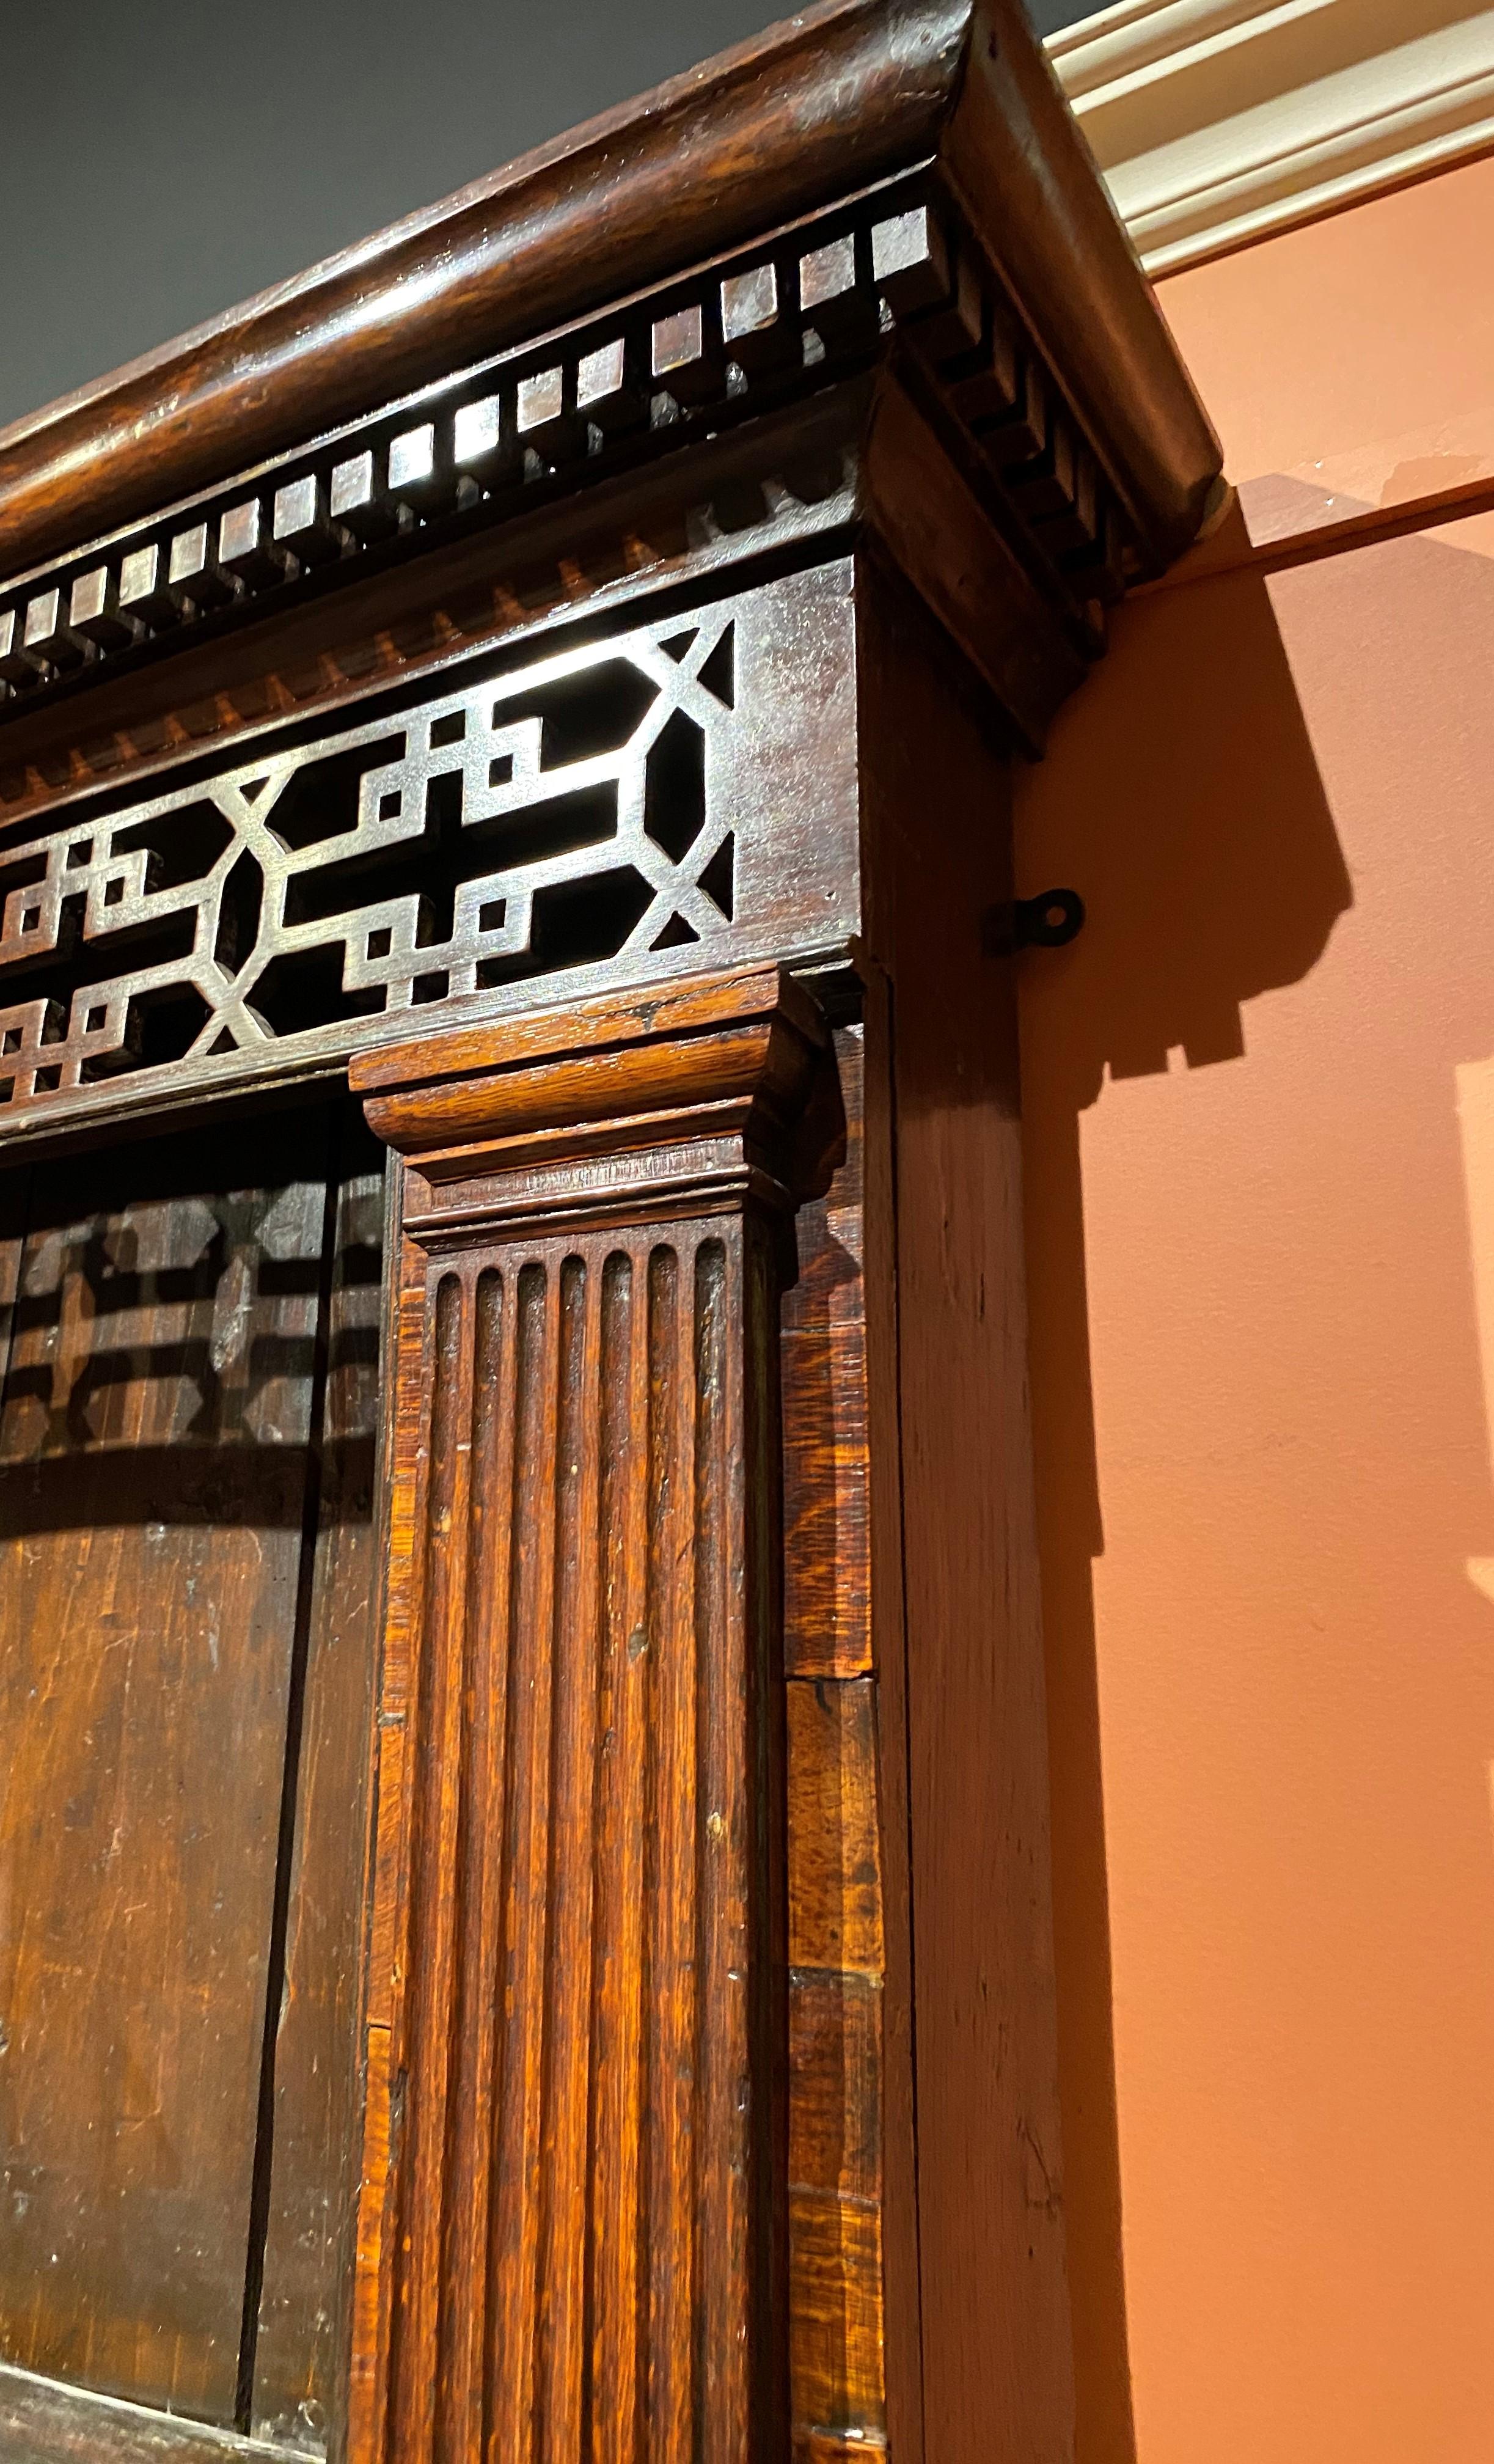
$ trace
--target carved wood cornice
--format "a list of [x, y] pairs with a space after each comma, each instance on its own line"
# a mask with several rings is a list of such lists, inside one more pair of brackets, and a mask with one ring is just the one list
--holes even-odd
[[970, 13], [965, 0], [832, 0], [591, 121], [0, 433], [0, 531], [11, 569], [358, 416], [476, 360], [593, 312], [619, 297], [811, 211], [932, 152], [957, 82]]
[[801, 418], [860, 379], [863, 391], [841, 421], [847, 452], [865, 432], [865, 380], [872, 371], [912, 385], [1011, 539], [1040, 592], [1072, 621], [1088, 603], [1112, 601], [1148, 561], [1140, 536], [1043, 357], [1035, 351], [985, 247], [925, 173], [892, 183], [516, 353], [505, 354], [437, 388], [32, 575], [0, 596], [0, 709], [20, 715], [253, 621], [281, 618], [335, 586], [366, 585], [407, 562], [584, 495], [623, 491], [648, 467], [691, 456], [708, 468], [727, 434], [756, 435], [767, 416]]
[[1082, 604], [1163, 566], [1196, 536], [1220, 466], [1218, 447], [1017, 0], [829, 0], [823, 6], [0, 435], [0, 535], [10, 584], [0, 595], [0, 691], [16, 710], [450, 539], [807, 396], [910, 345], [932, 370], [950, 423], [970, 436], [1031, 556]]

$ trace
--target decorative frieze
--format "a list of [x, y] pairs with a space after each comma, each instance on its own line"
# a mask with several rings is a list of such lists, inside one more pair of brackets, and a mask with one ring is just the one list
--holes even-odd
[[226, 770], [195, 770], [146, 801], [71, 806], [65, 825], [0, 855], [0, 1134], [25, 1115], [147, 1103], [197, 1086], [324, 1067], [424, 1013], [464, 1005], [474, 1015], [770, 952], [823, 949], [856, 929], [850, 623], [847, 568], [835, 564], [494, 672], [309, 741], [273, 738]]

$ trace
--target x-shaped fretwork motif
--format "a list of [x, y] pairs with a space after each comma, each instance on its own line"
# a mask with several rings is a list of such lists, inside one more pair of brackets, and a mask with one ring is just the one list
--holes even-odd
[[736, 888], [730, 777], [737, 739], [734, 609], [726, 606], [566, 651], [331, 739], [280, 752], [99, 821], [79, 822], [0, 859], [0, 1106], [69, 1096], [119, 1074], [209, 1063], [214, 1080], [270, 1062], [288, 1044], [319, 1052], [349, 1049], [379, 1017], [478, 995], [504, 984], [689, 948], [709, 964], [731, 953]]

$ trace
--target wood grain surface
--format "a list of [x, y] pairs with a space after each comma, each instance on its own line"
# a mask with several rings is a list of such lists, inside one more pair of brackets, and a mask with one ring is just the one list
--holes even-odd
[[360, 2134], [359, 2003], [365, 1908], [366, 1839], [365, 1785], [376, 1679], [376, 1609], [381, 1571], [378, 1496], [384, 1156], [351, 1112], [339, 1122], [332, 1267], [326, 1304], [326, 1355], [315, 1527], [301, 1578], [310, 1586], [304, 1696], [286, 1885], [285, 1979], [275, 2062], [269, 2177], [265, 2185], [264, 2254], [252, 2391], [252, 2423], [256, 2436], [315, 2450], [334, 2440], [343, 2417]]
[[[9, 1770], [0, 1820], [0, 1873], [11, 1916], [0, 1953], [0, 2123], [8, 2228], [0, 2240], [0, 2355], [29, 2369], [228, 2425], [249, 2416], [258, 2299], [297, 2318], [283, 2365], [268, 2354], [272, 2414], [295, 2419], [297, 2445], [320, 2445], [338, 2340], [357, 2040], [350, 1996], [362, 1897], [361, 1859], [338, 1844], [359, 1794], [358, 1689], [369, 1669], [373, 1352], [350, 1379], [348, 1291], [378, 1278], [377, 1151], [323, 1109], [9, 1175], [3, 1203], [9, 1309], [0, 1406], [0, 1652]], [[275, 2118], [283, 2154], [298, 2143], [297, 2225], [266, 2233]], [[319, 1777], [322, 1735], [352, 1720], [352, 1792]], [[275, 2092], [266, 1992], [279, 1999], [285, 1939], [292, 1941], [282, 2067]], [[298, 1804], [294, 1742], [303, 1727], [314, 1742]], [[341, 2006], [309, 1947], [346, 1969]]]
[[296, 2451], [65, 2387], [0, 2365], [0, 2452], [16, 2464], [292, 2464]]
[[782, 1305], [785, 1624], [789, 1854], [789, 2277], [791, 2404], [795, 2441], [834, 2431], [864, 2450], [886, 2437], [884, 2253], [881, 2227], [884, 2181], [884, 1902], [873, 1647], [865, 1248], [864, 1038], [859, 1023], [836, 1031], [836, 1055], [847, 1123], [847, 1155], [824, 1197], [803, 1206], [798, 1218], [800, 1274]]
[[879, 390], [867, 448], [863, 493], [869, 519], [898, 570], [909, 578], [997, 696], [1021, 745], [1030, 753], [1040, 752], [1056, 711], [1081, 680], [1099, 643], [1086, 640], [1056, 589], [1044, 596], [1012, 545], [989, 520], [977, 495], [902, 386], [891, 379]]
[[[877, 1263], [895, 1277], [897, 1495], [886, 1503], [899, 1535], [906, 1620], [900, 1696], [906, 1808], [916, 2144], [916, 2216], [900, 2211], [898, 2233], [915, 2236], [922, 2351], [900, 2362], [917, 2376], [925, 2454], [940, 2464], [1056, 2464], [1073, 2452], [1073, 2408], [1058, 2101], [1044, 1688], [1028, 1420], [1013, 960], [986, 955], [981, 918], [1012, 896], [1005, 758], [987, 702], [911, 597], [871, 570], [861, 597], [863, 706], [887, 721], [868, 730], [868, 941], [890, 994], [879, 1045], [891, 1109], [891, 1242]], [[962, 820], [948, 833], [927, 827], [932, 803]], [[888, 1421], [874, 1379], [873, 1427], [885, 1443]]]
[[781, 1322], [785, 1519], [785, 1661], [793, 1676], [846, 1676], [866, 1673], [871, 1665], [865, 1300], [863, 1280], [862, 1038], [860, 1026], [847, 1026], [834, 1040], [847, 1131], [847, 1154], [827, 1193], [802, 1207], [797, 1221], [799, 1275], [783, 1300]]
[[883, 2371], [882, 2255], [879, 2206], [796, 2189], [790, 2194], [790, 2228], [796, 2280], [791, 2324], [793, 2379], [797, 2418], [822, 2431], [836, 2431], [865, 2446], [879, 2446], [884, 2426]]
[[[487, 1029], [480, 1048], [442, 1041], [358, 1067], [372, 1117], [406, 1156], [390, 1575], [380, 1737], [401, 1743], [380, 1769], [378, 1893], [390, 1928], [369, 1989], [371, 2065], [385, 2025], [397, 2119], [370, 2101], [352, 2437], [353, 2457], [683, 2458], [779, 2453], [787, 2438], [788, 1993], [777, 1328], [784, 1213], [797, 1190], [826, 1187], [828, 1040], [804, 994], [769, 970], [703, 979], [675, 999], [583, 1004], [565, 1019]], [[546, 1105], [566, 1131], [560, 1163], [533, 1160]], [[607, 1174], [583, 1195], [588, 1148]], [[472, 1142], [465, 1177], [451, 1141]], [[576, 1221], [548, 1228], [559, 1199]]]

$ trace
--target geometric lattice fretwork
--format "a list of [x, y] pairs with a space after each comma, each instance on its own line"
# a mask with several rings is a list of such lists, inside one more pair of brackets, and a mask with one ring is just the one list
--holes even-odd
[[708, 964], [732, 954], [737, 886], [731, 782], [736, 766], [736, 615], [730, 605], [572, 649], [314, 744], [269, 750], [236, 769], [0, 853], [0, 1118], [155, 1070], [222, 1081], [366, 1044], [381, 1019], [578, 970], [667, 971], [680, 952]]

